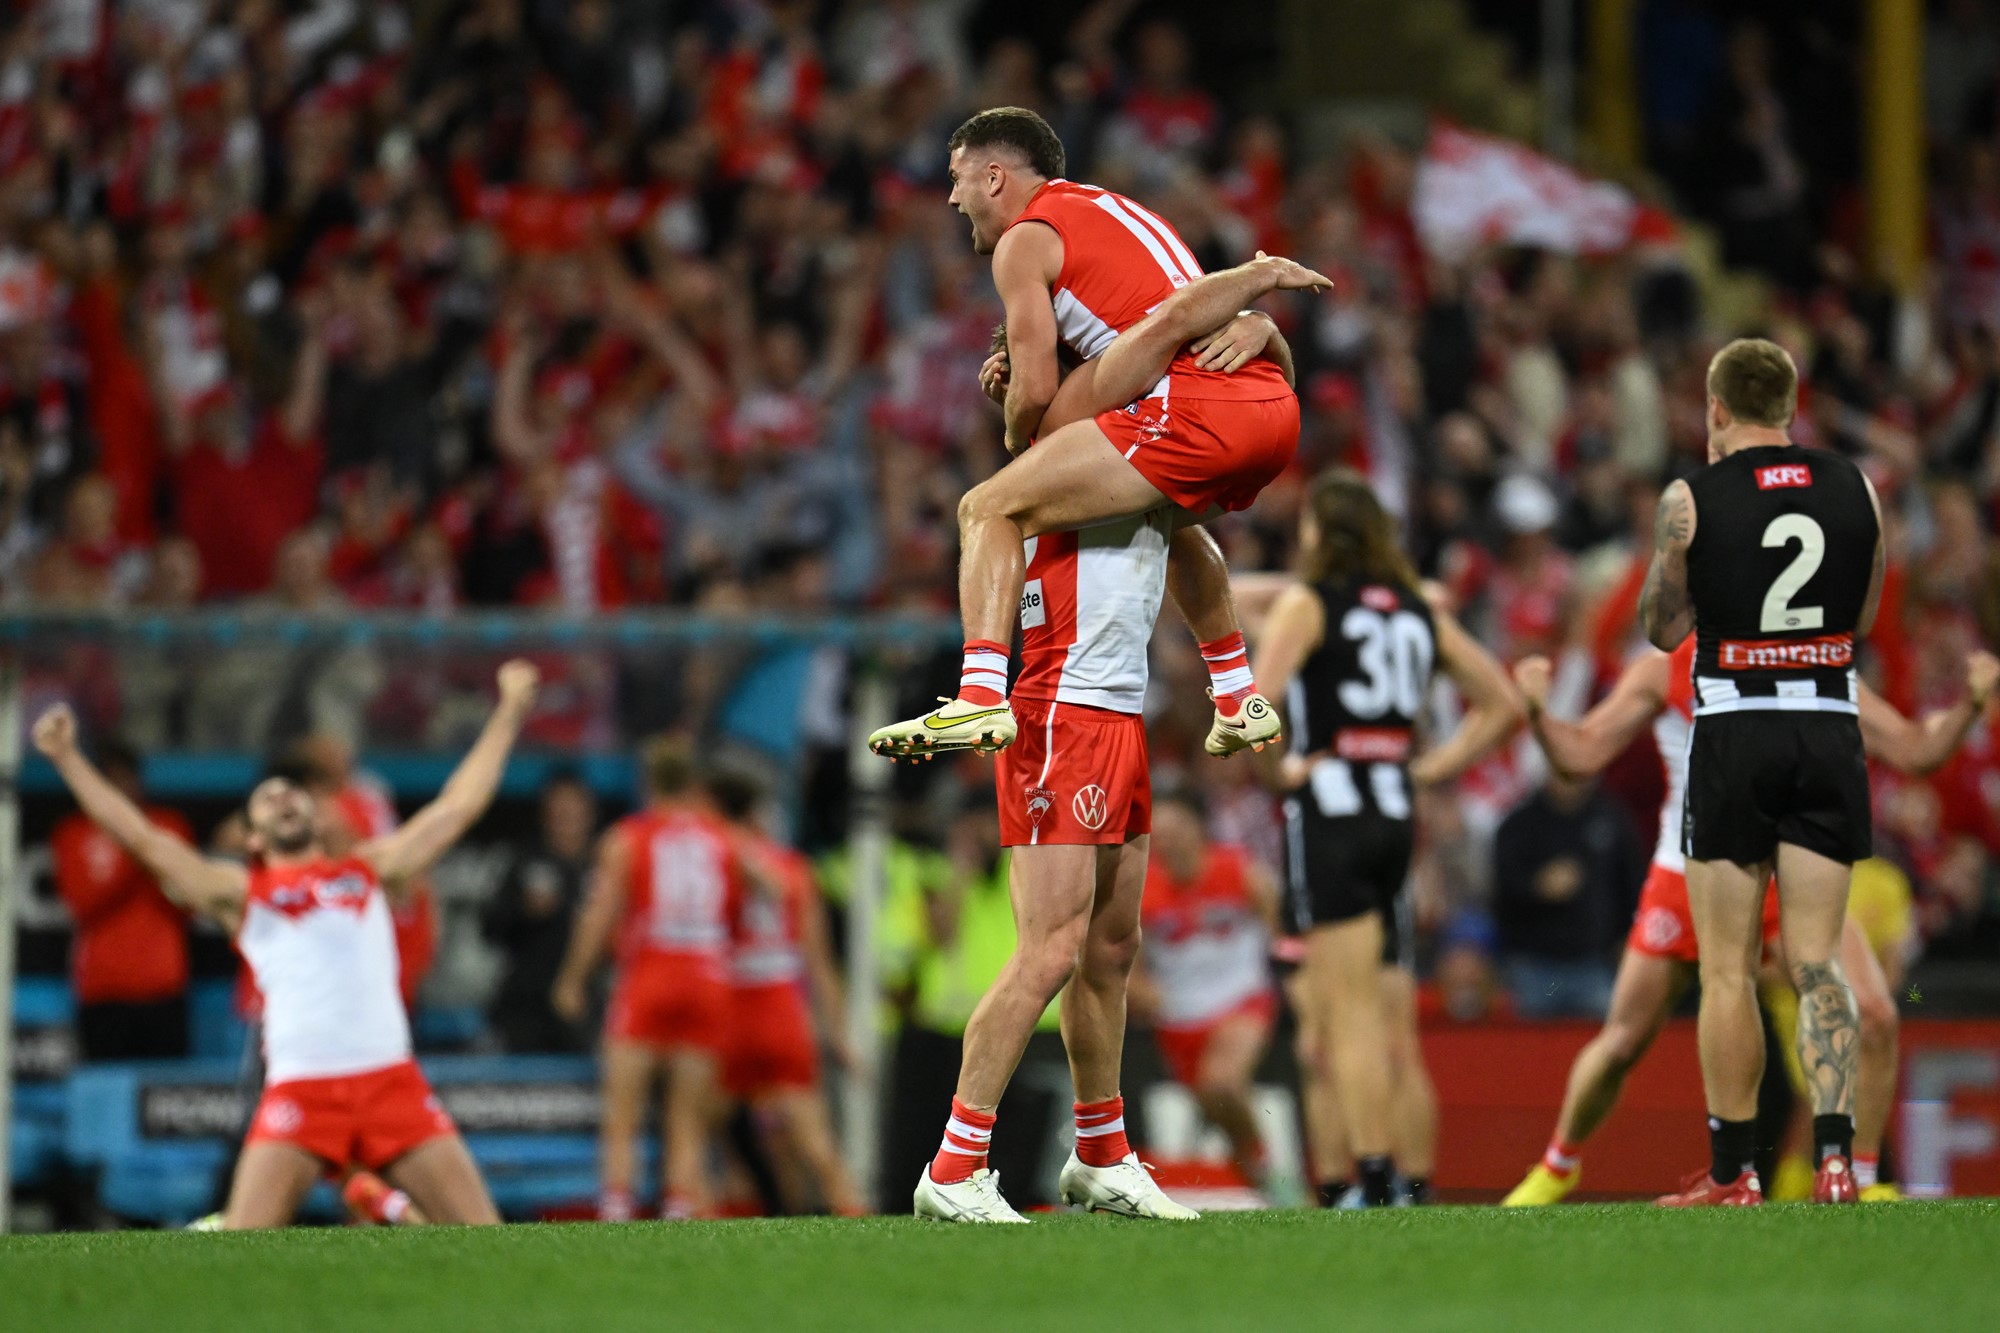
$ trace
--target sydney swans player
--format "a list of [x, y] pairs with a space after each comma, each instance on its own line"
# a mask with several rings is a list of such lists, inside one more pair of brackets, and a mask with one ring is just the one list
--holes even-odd
[[[1584, 1144], [1615, 1108], [1624, 1078], [1641, 1059], [1694, 979], [1698, 958], [1681, 842], [1689, 731], [1693, 727], [1695, 642], [1689, 638], [1672, 654], [1649, 652], [1629, 665], [1606, 697], [1577, 722], [1554, 718], [1544, 709], [1553, 669], [1546, 658], [1529, 657], [1516, 665], [1514, 675], [1527, 704], [1532, 731], [1556, 771], [1573, 780], [1594, 776], [1615, 760], [1647, 725], [1653, 726], [1666, 780], [1657, 846], [1622, 956], [1605, 1024], [1572, 1063], [1555, 1131], [1542, 1159], [1504, 1200], [1505, 1207], [1538, 1206], [1559, 1202], [1579, 1185]], [[1860, 1030], [1853, 1167], [1864, 1199], [1889, 1194], [1874, 1177], [1894, 1097], [1897, 1059], [1895, 998], [1863, 928], [1849, 915], [1843, 930], [1840, 957], [1857, 1000]], [[1913, 723], [1863, 684], [1858, 693], [1860, 727], [1868, 755], [1901, 771], [1923, 775], [1943, 765], [1981, 715], [2000, 678], [2000, 661], [1981, 651], [1966, 661], [1967, 699]], [[1778, 942], [1776, 892], [1765, 897], [1762, 926], [1767, 948]]]
[[304, 789], [281, 777], [257, 785], [246, 804], [252, 859], [248, 866], [203, 856], [180, 837], [153, 824], [86, 759], [77, 746], [75, 721], [66, 705], [52, 709], [36, 722], [32, 736], [90, 817], [148, 868], [174, 902], [230, 932], [261, 993], [267, 1082], [236, 1170], [223, 1225], [231, 1229], [285, 1226], [316, 1179], [357, 1166], [381, 1174], [410, 1197], [431, 1223], [490, 1224], [500, 1220], [466, 1146], [412, 1059], [390, 904], [441, 857], [487, 809], [536, 692], [537, 670], [525, 661], [510, 661], [498, 672], [499, 706], [438, 797], [399, 829], [332, 858], [322, 846], [317, 805]]
[[[1006, 307], [1011, 373], [1005, 388], [1006, 440], [1015, 460], [965, 495], [960, 504], [960, 608], [968, 639], [958, 696], [930, 714], [881, 729], [870, 742], [883, 752], [1005, 748], [1020, 729], [1006, 698], [1006, 662], [1026, 579], [1023, 541], [1175, 509], [1195, 517], [1248, 506], [1296, 452], [1299, 418], [1296, 394], [1274, 363], [1254, 359], [1233, 375], [1199, 363], [1193, 353], [1176, 348], [1161, 372], [1087, 418], [1056, 425], [1047, 412], [1058, 390], [1057, 342], [1088, 361], [1204, 274], [1168, 223], [1122, 195], [1062, 179], [1065, 152], [1050, 126], [1032, 111], [998, 107], [961, 124], [950, 140], [951, 202], [970, 219], [975, 250], [993, 255], [994, 280]], [[1209, 748], [1219, 754], [1270, 743], [1280, 730], [1275, 712], [1256, 692], [1223, 585], [1192, 616], [1213, 680], [1219, 718]], [[1230, 272], [1250, 284], [1233, 298], [1238, 306], [1278, 287], [1331, 288], [1325, 277], [1278, 261], [1259, 261]], [[1211, 638], [1211, 621], [1228, 629]]]
[[[1164, 1196], [1132, 1152], [1124, 1132], [1120, 1079], [1127, 985], [1138, 947], [1151, 822], [1151, 798], [1141, 706], [1147, 682], [1147, 649], [1167, 584], [1174, 515], [1165, 507], [1135, 518], [1028, 540], [1022, 671], [1014, 691], [1028, 725], [1017, 744], [1000, 752], [996, 782], [1003, 843], [1011, 848], [1018, 937], [1015, 952], [967, 1025], [961, 1073], [942, 1147], [915, 1190], [915, 1212], [943, 1221], [1020, 1223], [985, 1163], [997, 1107], [1037, 1019], [1057, 992], [1076, 1095], [1077, 1146], [1059, 1179], [1066, 1202], [1135, 1217], [1190, 1219], [1196, 1214]], [[1226, 367], [1267, 355], [1290, 377], [1289, 350], [1264, 316], [1229, 316], [1238, 293], [1226, 273], [1198, 280], [1064, 381], [1045, 420], [1084, 420], [1121, 394], [1126, 375], [1157, 377], [1182, 344], [1201, 334], [1201, 353]], [[1227, 570], [1212, 540], [1196, 528], [1171, 581], [1185, 613], [1190, 582], [1227, 605]], [[1007, 375], [998, 351], [981, 373], [990, 393]], [[1004, 657], [990, 668], [1004, 685]]]
[[1683, 837], [1689, 901], [1699, 943], [1701, 1056], [1711, 1132], [1712, 1165], [1660, 1203], [1670, 1206], [1746, 1205], [1763, 1201], [1753, 1160], [1756, 1096], [1765, 1054], [1755, 990], [1764, 889], [1775, 867], [1785, 956], [1800, 999], [1800, 1056], [1812, 1093], [1818, 1202], [1853, 1202], [1858, 1194], [1852, 1172], [1858, 1037], [1856, 1008], [1838, 956], [1853, 863], [1871, 855], [1872, 827], [1854, 664], [1854, 643], [1872, 628], [1885, 571], [1882, 530], [1875, 490], [1854, 464], [1836, 454], [1793, 446], [1786, 433], [1796, 410], [1797, 372], [1788, 352], [1764, 339], [1739, 339], [1718, 352], [1708, 371], [1709, 466], [1689, 482], [1675, 481], [1661, 495], [1654, 556], [1639, 608], [1653, 645], [1671, 652], [1691, 631], [1696, 637]]

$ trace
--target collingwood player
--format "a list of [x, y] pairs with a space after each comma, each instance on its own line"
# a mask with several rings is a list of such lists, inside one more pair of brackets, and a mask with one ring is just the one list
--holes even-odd
[[[1391, 1136], [1392, 1044], [1414, 1059], [1414, 1044], [1393, 1041], [1414, 1016], [1389, 1013], [1387, 973], [1398, 966], [1408, 934], [1397, 912], [1413, 851], [1413, 787], [1449, 781], [1509, 735], [1522, 717], [1511, 683], [1498, 663], [1442, 608], [1431, 603], [1398, 545], [1394, 523], [1360, 474], [1336, 468], [1313, 479], [1299, 524], [1303, 578], [1278, 596], [1262, 629], [1255, 674], [1286, 706], [1290, 751], [1275, 765], [1286, 796], [1288, 907], [1307, 942], [1302, 972], [1312, 1025], [1327, 1041], [1364, 1205], [1392, 1203], [1394, 1165]], [[1436, 665], [1464, 693], [1470, 708], [1453, 737], [1413, 759], [1415, 733]]]
[[1857, 1196], [1851, 1165], [1859, 1036], [1855, 1005], [1838, 959], [1852, 864], [1871, 855], [1870, 798], [1858, 712], [1854, 644], [1873, 627], [1885, 561], [1878, 499], [1857, 466], [1836, 454], [1792, 445], [1786, 433], [1796, 410], [1797, 370], [1785, 350], [1759, 338], [1727, 344], [1711, 362], [1707, 378], [1708, 467], [1690, 482], [1675, 481], [1661, 496], [1654, 557], [1639, 605], [1648, 638], [1668, 652], [1695, 633], [1694, 702], [1683, 835], [1690, 906], [1698, 941], [1701, 989], [1699, 1041], [1711, 1136], [1712, 1165], [1659, 1202], [1675, 1207], [1758, 1204], [1763, 1194], [1753, 1166], [1754, 1122], [1765, 1050], [1756, 999], [1761, 903], [1775, 868], [1784, 954], [1800, 998], [1799, 1051], [1813, 1099], [1817, 1203], [1853, 1202]]

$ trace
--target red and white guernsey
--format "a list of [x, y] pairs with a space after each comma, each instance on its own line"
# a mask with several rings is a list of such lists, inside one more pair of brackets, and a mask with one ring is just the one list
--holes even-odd
[[253, 865], [249, 873], [249, 891], [236, 943], [263, 998], [262, 1024], [268, 1083], [347, 1076], [399, 1065], [411, 1058], [411, 1041], [400, 989], [400, 969], [390, 908], [376, 871], [359, 857], [317, 859], [286, 866]]
[[1024, 542], [1026, 565], [1019, 620], [1022, 630], [1022, 666], [1012, 696], [1026, 700], [1084, 705], [1134, 715], [1141, 713], [1148, 680], [1148, 650], [1164, 592], [1170, 522], [1165, 509], [1079, 531], [1044, 534]]
[[1693, 727], [1694, 688], [1692, 670], [1695, 651], [1695, 638], [1692, 634], [1669, 657], [1665, 705], [1654, 721], [1655, 740], [1663, 766], [1666, 785], [1653, 864], [1679, 874], [1685, 872], [1685, 857], [1681, 845], [1688, 766], [1688, 749]]
[[1169, 1028], [1198, 1026], [1215, 1021], [1249, 1000], [1269, 991], [1268, 934], [1252, 897], [1245, 854], [1239, 848], [1215, 846], [1192, 882], [1178, 883], [1158, 858], [1149, 867], [1142, 904], [1146, 964], [1158, 983], [1161, 998], [1158, 1025]]
[[[1102, 354], [1118, 334], [1130, 328], [1180, 288], [1204, 274], [1191, 252], [1167, 221], [1129, 199], [1098, 187], [1057, 179], [1042, 185], [1013, 226], [1032, 221], [1048, 225], [1062, 238], [1065, 257], [1051, 294], [1060, 339], [1085, 361]], [[1201, 369], [1184, 350], [1176, 355], [1165, 375], [1145, 397], [1259, 401], [1287, 396], [1292, 392], [1275, 363], [1260, 357], [1234, 374]]]
[[782, 899], [762, 893], [742, 894], [730, 962], [730, 981], [734, 987], [747, 988], [798, 984], [805, 975], [800, 933], [804, 914], [810, 909], [817, 891], [810, 861], [797, 851], [766, 839], [759, 842], [759, 854], [776, 872], [784, 889]]
[[729, 942], [729, 923], [740, 889], [740, 865], [727, 830], [713, 817], [692, 809], [667, 807], [647, 810], [627, 817], [621, 824], [631, 853], [629, 884], [621, 940], [621, 954], [626, 960], [645, 952], [700, 956], [711, 960], [719, 973], [725, 963]]

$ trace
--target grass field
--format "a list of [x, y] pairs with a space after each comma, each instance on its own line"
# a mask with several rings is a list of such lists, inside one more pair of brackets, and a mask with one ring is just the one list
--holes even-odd
[[87, 1328], [242, 1330], [667, 1329], [1115, 1329], [1553, 1329], [1696, 1328], [1993, 1330], [2000, 1327], [2000, 1202], [1668, 1212], [1641, 1206], [1580, 1206], [1520, 1213], [1478, 1208], [1220, 1215], [1179, 1227], [1064, 1215], [1021, 1228], [955, 1229], [904, 1218], [679, 1224], [523, 1226], [487, 1231], [326, 1229], [243, 1235], [126, 1232], [0, 1239], [0, 1328], [45, 1331]]

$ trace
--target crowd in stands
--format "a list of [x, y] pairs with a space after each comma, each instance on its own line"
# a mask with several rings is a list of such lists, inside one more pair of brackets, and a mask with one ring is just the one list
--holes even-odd
[[[659, 606], [713, 610], [953, 609], [956, 498], [1004, 461], [998, 419], [975, 382], [1000, 307], [946, 195], [944, 139], [969, 109], [1007, 103], [1039, 108], [1069, 146], [1072, 175], [1135, 195], [1171, 220], [1206, 266], [1284, 252], [1337, 278], [1332, 298], [1272, 301], [1296, 354], [1305, 425], [1297, 469], [1217, 530], [1236, 568], [1284, 567], [1302, 478], [1330, 463], [1362, 467], [1404, 521], [1412, 550], [1497, 655], [1557, 659], [1560, 707], [1580, 711], [1641, 641], [1632, 620], [1660, 485], [1704, 462], [1703, 369], [1720, 339], [1681, 241], [1666, 237], [1603, 260], [1492, 246], [1450, 265], [1428, 257], [1409, 212], [1418, 152], [1369, 134], [1314, 152], [1253, 98], [1213, 92], [1187, 30], [1122, 0], [1081, 4], [1062, 44], [967, 40], [968, 0], [746, 0], [657, 8], [588, 0], [110, 1], [12, 10], [0, 46], [0, 593], [9, 609], [274, 608], [308, 615], [517, 606], [580, 614]], [[1648, 92], [1651, 163], [1672, 206], [1718, 227], [1729, 262], [1773, 279], [1759, 326], [1795, 350], [1807, 380], [1795, 437], [1860, 459], [1885, 498], [1890, 584], [1868, 661], [1871, 678], [1905, 712], [1957, 699], [1965, 652], [2000, 640], [2000, 560], [1990, 539], [2000, 487], [2000, 26], [1980, 4], [1940, 5], [1927, 90], [1936, 157], [1934, 281], [1925, 300], [1900, 300], [1871, 277], [1854, 195], [1765, 29], [1698, 5], [1646, 6], [1694, 54]], [[1582, 821], [1624, 821], [1619, 846], [1649, 847], [1660, 793], [1657, 764], [1635, 753], [1594, 792], [1551, 789], [1526, 742], [1425, 803], [1418, 903], [1445, 1012], [1487, 1013], [1501, 969], [1535, 978], [1615, 949], [1632, 889], [1628, 856], [1582, 865], [1556, 854]], [[151, 744], [274, 750], [287, 729], [444, 738], [444, 695], [358, 646], [312, 657], [305, 689], [296, 647], [262, 647], [188, 664], [124, 653], [96, 713]], [[1948, 950], [1991, 928], [2000, 831], [2000, 729], [1985, 729], [1932, 781], [1877, 779], [1878, 844], [1914, 885], [1918, 945]], [[754, 748], [765, 740], [729, 706], [745, 673], [692, 662], [644, 677], [585, 660], [557, 681], [530, 741], [604, 748], [663, 722], [713, 727]], [[1199, 660], [1170, 617], [1158, 650], [1151, 720], [1160, 782], [1203, 787], [1215, 832], [1276, 862], [1269, 802], [1237, 767], [1198, 761], [1207, 708]], [[514, 874], [488, 921], [499, 944], [574, 894], [581, 800], [553, 796], [540, 860]], [[897, 787], [911, 829], [937, 829], [986, 800], [968, 769]], [[803, 740], [814, 790], [838, 790], [847, 736], [842, 726]], [[839, 698], [845, 668], [818, 655], [771, 678]], [[802, 836], [830, 848], [841, 827], [808, 799]], [[945, 860], [991, 857], [967, 831]]]

